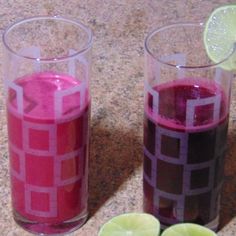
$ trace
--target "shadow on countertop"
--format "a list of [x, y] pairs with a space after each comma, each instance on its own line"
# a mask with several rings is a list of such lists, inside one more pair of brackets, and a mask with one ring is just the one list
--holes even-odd
[[95, 123], [91, 128], [91, 143], [89, 165], [89, 211], [90, 217], [104, 204], [133, 173], [135, 169], [139, 167], [142, 163], [142, 140], [137, 134], [138, 130], [129, 129], [125, 130], [109, 129], [101, 125], [101, 123], [94, 122]]
[[[135, 169], [141, 166], [142, 162], [142, 139], [138, 136], [139, 130], [129, 129], [125, 130], [109, 129], [100, 123], [94, 122], [95, 123], [91, 128], [91, 149], [89, 164], [89, 209], [90, 217], [94, 215], [99, 208], [104, 204], [133, 173]], [[222, 229], [225, 225], [229, 223], [236, 214], [236, 120], [232, 122], [232, 126], [228, 135], [228, 151], [226, 156], [225, 169], [225, 179], [222, 192], [220, 214], [220, 224], [219, 229]]]

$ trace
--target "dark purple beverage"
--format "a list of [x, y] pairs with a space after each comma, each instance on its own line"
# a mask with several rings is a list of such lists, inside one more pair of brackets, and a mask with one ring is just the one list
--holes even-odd
[[228, 121], [228, 107], [227, 100], [223, 91], [219, 85], [212, 81], [188, 78], [174, 81], [153, 87], [146, 100], [144, 122], [144, 210], [156, 216], [161, 222], [163, 226], [166, 226], [181, 222], [192, 222], [204, 225], [211, 223], [217, 225], [219, 209], [219, 204], [220, 190], [223, 178], [224, 158], [226, 149], [226, 145]]

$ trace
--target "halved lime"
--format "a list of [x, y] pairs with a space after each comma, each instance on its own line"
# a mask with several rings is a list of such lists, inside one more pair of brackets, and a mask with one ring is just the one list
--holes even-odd
[[113, 218], [103, 225], [100, 230], [98, 236], [159, 236], [160, 230], [160, 224], [158, 220], [153, 216], [149, 214], [143, 213], [129, 213], [125, 214], [119, 215]]
[[181, 223], [172, 226], [168, 228], [163, 232], [161, 236], [217, 236], [217, 234], [211, 230], [203, 226], [197, 224], [189, 223]]
[[236, 51], [235, 53], [236, 47], [236, 5], [226, 5], [218, 8], [214, 10], [207, 21], [205, 25], [204, 34], [204, 43], [207, 53], [209, 57], [214, 63], [218, 63], [228, 58], [225, 62], [220, 65], [223, 69], [230, 70], [236, 70]]

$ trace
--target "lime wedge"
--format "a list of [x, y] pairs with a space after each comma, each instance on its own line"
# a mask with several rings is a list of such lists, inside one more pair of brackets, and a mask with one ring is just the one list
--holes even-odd
[[209, 57], [214, 63], [218, 63], [228, 58], [229, 59], [219, 65], [224, 69], [229, 70], [236, 70], [236, 51], [235, 53], [236, 47], [236, 5], [226, 5], [218, 8], [214, 10], [207, 21], [205, 25], [204, 34], [204, 43], [207, 53]]
[[159, 236], [160, 230], [160, 224], [158, 220], [153, 216], [149, 214], [141, 213], [126, 213], [128, 214], [123, 214], [115, 217], [110, 220], [102, 226], [99, 232], [98, 236]]
[[217, 234], [209, 229], [203, 226], [197, 225], [199, 224], [187, 223], [181, 223], [172, 226], [168, 228], [163, 232], [161, 236], [217, 236]]

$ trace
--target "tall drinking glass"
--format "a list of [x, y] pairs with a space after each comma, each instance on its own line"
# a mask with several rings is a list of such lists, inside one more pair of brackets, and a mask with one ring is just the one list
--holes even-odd
[[49, 234], [57, 234], [75, 230], [85, 222], [87, 215], [88, 181], [89, 122], [90, 116], [90, 90], [89, 86], [92, 37], [92, 31], [79, 22], [60, 17], [35, 17], [18, 22], [7, 28], [3, 35], [4, 53], [4, 82], [6, 90], [6, 103], [8, 123], [9, 151], [12, 200], [13, 213], [15, 221], [26, 230], [36, 233]]
[[144, 121], [144, 171], [143, 175], [144, 197], [144, 210], [156, 216], [161, 222], [163, 228], [181, 222], [191, 222], [204, 225], [214, 230], [218, 227], [220, 195], [223, 178], [224, 158], [225, 158], [232, 74], [219, 68], [227, 59], [217, 64], [212, 64], [206, 55], [202, 39], [204, 24], [187, 24], [170, 25], [151, 32], [147, 37], [145, 43], [145, 88]]

